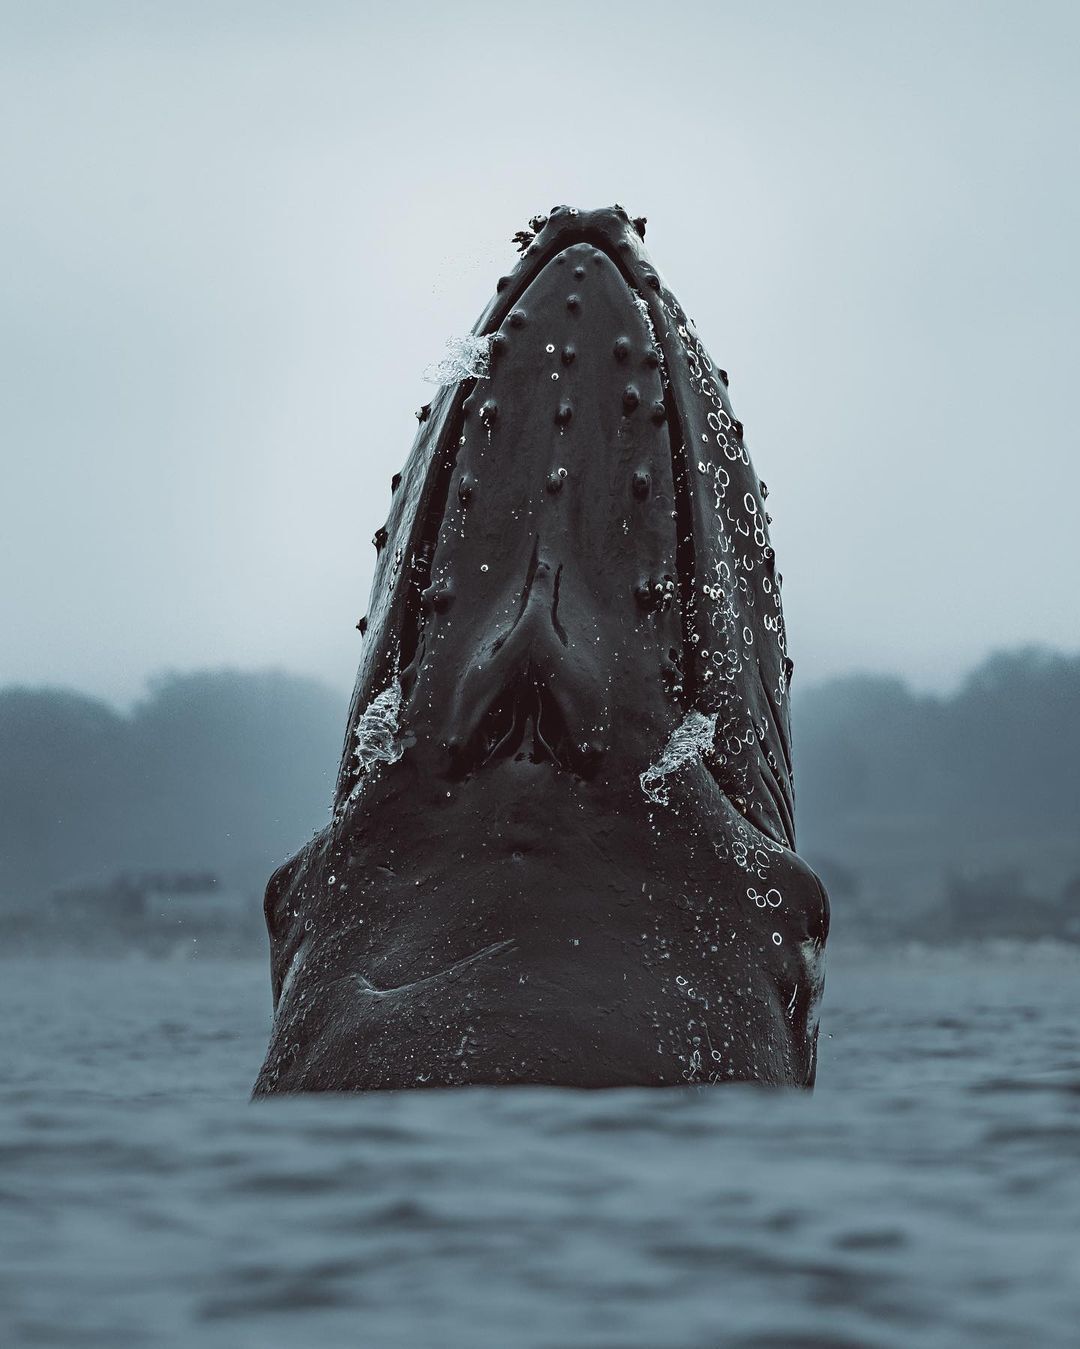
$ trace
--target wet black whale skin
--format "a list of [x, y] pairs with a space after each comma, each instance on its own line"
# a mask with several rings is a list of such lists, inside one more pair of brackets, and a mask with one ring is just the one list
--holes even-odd
[[[558, 208], [546, 220], [474, 330], [495, 336], [489, 376], [442, 389], [423, 419], [376, 543], [380, 555], [331, 824], [270, 880], [266, 901], [275, 1003], [274, 1031], [255, 1094], [515, 1082], [599, 1086], [741, 1081], [812, 1084], [829, 902], [817, 877], [795, 853], [787, 697], [790, 670], [764, 501], [725, 388], [682, 311], [645, 256], [638, 230], [620, 208], [585, 213]], [[396, 761], [357, 771], [355, 731], [373, 700], [401, 683]], [[717, 726], [710, 745], [663, 778], [640, 779], [695, 712]]]

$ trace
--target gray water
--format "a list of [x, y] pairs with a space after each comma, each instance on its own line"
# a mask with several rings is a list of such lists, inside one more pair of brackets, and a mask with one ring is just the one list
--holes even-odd
[[884, 959], [837, 952], [829, 970], [818, 1089], [814, 1096], [736, 1087], [594, 1093], [547, 1089], [490, 1089], [247, 1103], [268, 1030], [268, 980], [261, 964], [217, 960], [26, 958], [0, 961], [3, 1095], [0, 1105], [0, 1324], [4, 1346], [47, 1345], [412, 1348], [809, 1346], [1076, 1345], [1080, 1320], [1080, 955], [1050, 944], [936, 953], [911, 949]]

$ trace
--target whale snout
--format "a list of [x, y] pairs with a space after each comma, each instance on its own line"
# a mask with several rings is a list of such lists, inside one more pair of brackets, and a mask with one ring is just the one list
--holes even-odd
[[611, 239], [626, 232], [624, 221], [607, 235], [599, 228], [550, 252], [490, 336], [490, 371], [464, 394], [438, 502], [433, 504], [419, 553], [430, 560], [406, 680], [422, 732], [449, 750], [451, 772], [464, 775], [506, 754], [546, 762], [586, 778], [594, 775], [617, 737], [628, 757], [647, 756], [678, 721], [684, 644], [679, 577], [690, 522], [679, 513], [687, 473], [664, 379], [664, 363], [646, 303]]

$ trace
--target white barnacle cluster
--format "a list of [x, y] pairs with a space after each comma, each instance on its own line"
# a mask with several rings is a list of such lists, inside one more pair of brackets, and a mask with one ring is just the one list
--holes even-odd
[[488, 378], [490, 371], [490, 353], [494, 334], [482, 335], [469, 334], [463, 337], [447, 338], [445, 355], [425, 368], [422, 376], [427, 382], [441, 386], [455, 384], [467, 378]]
[[667, 805], [670, 798], [670, 789], [667, 782], [668, 777], [689, 763], [704, 757], [712, 747], [716, 724], [716, 714], [708, 716], [696, 710], [691, 710], [671, 735], [657, 761], [642, 772], [639, 779], [642, 791], [648, 800], [661, 805]]
[[399, 681], [395, 681], [373, 699], [358, 719], [354, 731], [351, 774], [356, 781], [348, 796], [342, 804], [342, 808], [356, 799], [362, 788], [365, 779], [378, 764], [392, 764], [402, 757], [405, 750], [398, 737], [398, 730], [402, 699], [402, 689]]

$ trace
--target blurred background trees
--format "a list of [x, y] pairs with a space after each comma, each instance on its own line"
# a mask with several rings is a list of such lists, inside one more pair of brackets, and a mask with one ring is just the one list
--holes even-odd
[[[852, 674], [794, 694], [796, 784], [800, 849], [824, 877], [833, 899], [837, 935], [864, 936], [891, 930], [938, 936], [1057, 934], [1080, 938], [1080, 656], [1029, 648], [992, 654], [948, 696], [920, 695], [898, 678]], [[152, 870], [209, 871], [233, 889], [258, 894], [274, 866], [327, 821], [346, 713], [344, 696], [315, 682], [283, 674], [222, 672], [162, 676], [128, 714], [68, 690], [0, 689], [0, 904], [9, 911], [36, 906], [59, 889]]]

